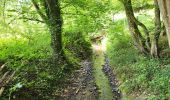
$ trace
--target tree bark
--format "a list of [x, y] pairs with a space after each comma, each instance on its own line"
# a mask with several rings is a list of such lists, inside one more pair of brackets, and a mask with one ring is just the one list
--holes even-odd
[[170, 48], [170, 0], [158, 0], [158, 3], [162, 17], [163, 17], [163, 21], [165, 26], [167, 35], [169, 46]]
[[154, 57], [158, 57], [159, 59], [159, 57], [158, 42], [161, 31], [161, 25], [160, 14], [160, 10], [158, 5], [158, 1], [156, 0], [154, 0], [155, 10], [155, 31], [154, 36], [152, 40], [151, 53], [152, 56]]
[[[148, 50], [145, 43], [146, 42], [150, 42], [149, 34], [146, 27], [145, 26], [145, 25], [140, 22], [135, 18], [131, 2], [131, 0], [120, 0], [123, 4], [125, 9], [127, 20], [128, 20], [129, 28], [130, 31], [135, 45], [137, 48], [138, 49], [143, 53], [146, 54], [148, 54]], [[145, 31], [147, 36], [147, 41], [146, 40], [141, 34], [141, 33], [138, 28], [138, 25], [142, 27]]]
[[60, 5], [59, 0], [43, 0], [40, 2], [43, 7], [44, 7], [45, 11], [46, 12], [42, 12], [42, 8], [39, 7], [38, 3], [34, 0], [32, 0], [33, 3], [38, 13], [44, 21], [49, 28], [51, 35], [51, 44], [53, 51], [53, 60], [54, 64], [64, 64], [66, 60], [66, 59], [63, 48], [62, 41], [62, 29], [63, 21], [62, 19]]
[[62, 39], [62, 29], [63, 21], [61, 16], [61, 12], [59, 0], [46, 0], [48, 7], [48, 9], [47, 14], [49, 18], [49, 22], [48, 24], [51, 34], [51, 40], [53, 51], [53, 56], [55, 64], [56, 62], [63, 63], [63, 61], [67, 60], [65, 59], [65, 55], [63, 50]]

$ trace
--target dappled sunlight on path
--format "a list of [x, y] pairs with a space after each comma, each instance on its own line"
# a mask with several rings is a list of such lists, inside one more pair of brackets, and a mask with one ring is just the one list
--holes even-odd
[[104, 38], [101, 42], [101, 44], [93, 44], [92, 46], [94, 51], [101, 51], [105, 52], [106, 50], [106, 48], [107, 38]]

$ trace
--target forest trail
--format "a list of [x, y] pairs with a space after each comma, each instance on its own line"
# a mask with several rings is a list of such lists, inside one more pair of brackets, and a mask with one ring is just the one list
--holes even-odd
[[111, 69], [109, 64], [109, 60], [105, 53], [106, 53], [106, 50], [107, 38], [104, 38], [101, 42], [101, 44], [93, 44], [93, 50], [94, 54], [93, 59], [93, 67], [95, 80], [97, 87], [98, 85], [99, 96], [99, 100], [120, 100], [121, 96], [121, 94], [117, 87], [118, 81], [117, 82], [116, 77], [113, 73], [112, 69]]
[[94, 58], [93, 56], [94, 63], [94, 67], [93, 65], [94, 69], [94, 74], [96, 85], [97, 85], [99, 89], [99, 94], [100, 92], [99, 97], [99, 99], [102, 100], [113, 100], [113, 96], [111, 87], [110, 87], [108, 78], [107, 77], [103, 72], [102, 69], [105, 62], [104, 61], [105, 57], [104, 59], [104, 51], [105, 47], [102, 45], [93, 45], [94, 51]]
[[105, 58], [107, 58], [105, 54], [106, 48], [106, 40], [104, 39], [101, 44], [93, 44], [93, 61], [91, 61], [87, 60], [82, 62], [81, 65], [82, 65], [80, 69], [76, 71], [74, 75], [70, 78], [70, 82], [67, 84], [65, 85], [67, 86], [63, 91], [61, 95], [59, 92], [59, 94], [56, 98], [60, 100], [101, 100], [120, 100], [120, 94], [118, 90], [117, 89], [117, 82], [109, 65], [108, 59]]
[[92, 74], [93, 74], [92, 63], [92, 62], [87, 60], [85, 61], [84, 61], [80, 64], [82, 65], [80, 69], [75, 71], [75, 72], [70, 78], [68, 83], [63, 83], [64, 86], [66, 86], [61, 92], [56, 94], [54, 99], [59, 100], [98, 100], [98, 93], [99, 95], [96, 84], [95, 83], [94, 78]]

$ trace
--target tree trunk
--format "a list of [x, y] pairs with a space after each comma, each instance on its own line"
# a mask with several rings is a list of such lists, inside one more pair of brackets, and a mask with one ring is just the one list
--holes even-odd
[[158, 1], [156, 0], [154, 0], [155, 8], [155, 31], [152, 41], [151, 51], [151, 55], [154, 57], [159, 57], [158, 42], [161, 31], [161, 23], [160, 16], [160, 12], [158, 4]]
[[62, 45], [62, 29], [63, 21], [61, 16], [60, 5], [59, 0], [46, 0], [46, 1], [48, 8], [47, 14], [49, 19], [47, 24], [48, 24], [51, 34], [51, 40], [53, 52], [54, 63], [64, 63], [62, 62], [66, 60], [65, 57], [65, 56]]
[[129, 27], [129, 29], [133, 38], [134, 43], [138, 50], [139, 49], [142, 53], [147, 54], [148, 54], [148, 51], [145, 44], [146, 40], [145, 39], [141, 34], [138, 28], [138, 25], [147, 30], [145, 26], [135, 18], [133, 11], [132, 4], [131, 5], [131, 0], [121, 0], [121, 1], [123, 4], [125, 9], [126, 15], [128, 21]]
[[[44, 21], [49, 28], [51, 35], [51, 43], [53, 51], [53, 60], [54, 64], [64, 64], [66, 60], [66, 59], [62, 45], [62, 28], [63, 22], [61, 14], [61, 10], [59, 0], [42, 0], [42, 1], [38, 3], [36, 0], [32, 0], [32, 2], [38, 13]], [[39, 3], [45, 8], [44, 9], [40, 8], [40, 5], [39, 7]], [[45, 12], [41, 12], [43, 11], [45, 10]]]
[[169, 46], [170, 48], [170, 0], [158, 0], [158, 4], [163, 18], [164, 24], [165, 26], [168, 39]]

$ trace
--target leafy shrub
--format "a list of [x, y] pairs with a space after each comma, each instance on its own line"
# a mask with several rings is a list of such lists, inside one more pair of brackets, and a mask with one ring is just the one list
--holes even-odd
[[[64, 34], [64, 37], [63, 42], [65, 46], [65, 53], [72, 65], [65, 65], [61, 66], [57, 65], [54, 66], [50, 63], [52, 63], [51, 57], [52, 51], [50, 45], [50, 36], [51, 35], [46, 32], [39, 33], [39, 31], [34, 31], [37, 32], [33, 35], [32, 35], [31, 39], [23, 38], [25, 37], [17, 38], [12, 37], [10, 38], [1, 38], [0, 41], [0, 62], [6, 62], [9, 69], [12, 69], [17, 71], [14, 79], [12, 83], [9, 87], [6, 88], [4, 95], [5, 96], [1, 98], [6, 98], [11, 97], [11, 99], [15, 99], [17, 100], [22, 98], [25, 99], [31, 99], [29, 98], [35, 99], [37, 98], [42, 99], [52, 99], [52, 93], [61, 87], [60, 85], [56, 85], [57, 82], [66, 80], [71, 73], [75, 68], [79, 68], [77, 66], [82, 59], [86, 59], [90, 56], [92, 52], [90, 43], [85, 37], [82, 33], [78, 32], [66, 34]], [[18, 83], [20, 86], [22, 87], [18, 87]], [[69, 68], [69, 73], [68, 71]]]
[[90, 57], [92, 53], [91, 44], [86, 38], [85, 35], [84, 36], [82, 32], [65, 32], [64, 37], [64, 39], [65, 49], [70, 51], [74, 56], [79, 58], [83, 60], [84, 59], [86, 59]]

